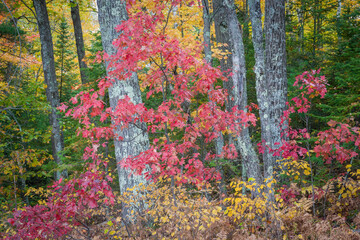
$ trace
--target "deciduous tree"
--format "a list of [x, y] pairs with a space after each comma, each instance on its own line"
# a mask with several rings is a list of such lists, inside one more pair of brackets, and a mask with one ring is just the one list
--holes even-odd
[[84, 84], [87, 83], [88, 79], [85, 69], [87, 68], [87, 64], [83, 61], [85, 56], [85, 47], [84, 43], [82, 27], [81, 22], [79, 7], [79, 5], [76, 1], [72, 0], [70, 1], [71, 7], [71, 15], [73, 24], [76, 43], [77, 52], [79, 65], [81, 78], [81, 82]]
[[[226, 59], [220, 61], [222, 70], [227, 77], [229, 81], [223, 83], [229, 93], [227, 107], [228, 111], [232, 111], [233, 107], [246, 112], [247, 102], [247, 92], [246, 75], [245, 54], [242, 33], [239, 27], [239, 22], [236, 15], [234, 2], [231, 0], [214, 0], [215, 23], [216, 37], [218, 42], [226, 45], [226, 49], [229, 53]], [[256, 179], [258, 183], [261, 178], [259, 160], [252, 143], [248, 128], [243, 128], [240, 135], [236, 136], [237, 144], [240, 152], [244, 167], [249, 178]]]
[[[53, 157], [59, 168], [62, 162], [61, 157], [61, 152], [64, 147], [62, 136], [62, 132], [60, 126], [60, 116], [57, 111], [57, 109], [60, 105], [60, 101], [58, 89], [58, 84], [56, 79], [55, 66], [52, 36], [46, 4], [46, 0], [33, 0], [33, 2], [35, 9], [37, 20], [40, 35], [41, 47], [41, 52], [42, 58], [45, 83], [47, 85], [46, 92], [47, 99], [51, 107], [50, 119], [50, 123], [52, 135], [52, 143]], [[67, 176], [66, 171], [61, 172], [57, 169], [55, 176], [56, 179]]]
[[272, 0], [266, 1], [265, 10], [265, 42], [262, 27], [262, 16], [260, 0], [249, 0], [250, 17], [252, 26], [252, 36], [254, 45], [256, 62], [254, 70], [256, 75], [256, 88], [260, 117], [261, 125], [262, 149], [264, 165], [264, 176], [267, 180], [272, 177], [275, 164], [278, 156], [274, 156], [274, 150], [278, 149], [282, 144], [283, 132], [286, 127], [286, 122], [280, 127], [281, 118], [286, 107], [287, 95], [286, 57], [285, 40], [285, 2], [282, 0]]
[[[138, 124], [131, 124], [126, 128], [122, 128], [122, 126], [114, 126], [115, 144], [115, 148], [116, 160], [118, 164], [118, 171], [120, 190], [123, 193], [141, 183], [146, 184], [146, 181], [143, 175], [135, 175], [120, 165], [124, 158], [131, 156], [136, 156], [149, 148], [149, 140], [145, 125], [139, 122]], [[120, 35], [115, 29], [115, 27], [128, 18], [126, 6], [126, 2], [122, 0], [117, 1], [107, 0], [97, 0], [100, 26], [104, 51], [108, 55], [112, 55], [116, 54], [117, 50], [112, 41]], [[114, 80], [112, 85], [109, 90], [110, 105], [114, 112], [118, 105], [119, 100], [123, 99], [127, 96], [133, 104], [138, 104], [142, 103], [141, 94], [137, 75], [136, 73], [132, 73], [131, 77], [126, 80], [117, 80], [116, 77], [110, 74], [113, 69], [109, 69], [109, 61], [104, 61], [106, 62], [108, 78], [113, 78]], [[129, 214], [124, 210], [124, 216]]]

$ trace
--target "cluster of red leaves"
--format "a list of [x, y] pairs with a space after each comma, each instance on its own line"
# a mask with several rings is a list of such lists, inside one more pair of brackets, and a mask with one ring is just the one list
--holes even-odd
[[312, 70], [311, 72], [307, 72], [307, 71], [300, 75], [296, 77], [296, 80], [293, 86], [298, 86], [301, 91], [300, 96], [292, 98], [292, 102], [294, 103], [294, 106], [290, 107], [289, 111], [295, 111], [294, 108], [297, 108], [298, 113], [307, 113], [310, 107], [310, 103], [311, 99], [319, 96], [323, 99], [327, 91], [326, 84], [327, 86], [327, 82], [324, 76], [317, 77], [316, 75], [320, 73], [320, 69], [318, 70]]
[[104, 174], [95, 170], [88, 170], [77, 178], [69, 180], [65, 184], [61, 185], [62, 180], [57, 181], [51, 187], [53, 195], [47, 199], [45, 205], [38, 205], [25, 207], [25, 209], [14, 212], [14, 217], [8, 220], [11, 225], [16, 229], [16, 234], [7, 238], [10, 239], [58, 239], [72, 231], [74, 226], [80, 225], [82, 221], [90, 217], [86, 213], [86, 209], [97, 208], [100, 201], [105, 204], [114, 204], [114, 196], [111, 188], [107, 182], [112, 180], [109, 176], [104, 180]]
[[289, 203], [293, 199], [295, 199], [298, 194], [299, 196], [299, 192], [294, 189], [290, 188], [286, 185], [283, 185], [278, 191], [280, 194], [281, 199], [283, 199], [285, 203]]
[[[347, 124], [343, 123], [339, 123], [335, 121], [329, 121], [328, 124], [331, 128], [318, 134], [318, 138], [319, 140], [315, 143], [318, 144], [314, 147], [314, 151], [317, 157], [321, 156], [326, 163], [330, 164], [333, 160], [338, 161], [342, 164], [343, 163], [350, 160], [358, 155], [356, 152], [356, 148], [360, 149], [360, 132], [358, 127], [351, 127]], [[350, 147], [355, 146], [356, 147]]]
[[310, 72], [306, 71], [302, 74], [296, 77], [296, 80], [293, 86], [299, 86], [299, 89], [302, 90], [299, 95], [299, 96], [292, 98], [290, 103], [288, 103], [288, 110], [284, 111], [284, 121], [289, 119], [291, 113], [307, 113], [310, 108], [311, 100], [316, 97], [320, 96], [320, 98], [324, 98], [327, 91], [326, 87], [327, 83], [325, 76], [316, 77], [320, 73], [320, 69], [318, 70], [313, 70]]
[[[326, 163], [330, 163], [334, 160], [343, 163], [358, 155], [356, 152], [356, 148], [360, 149], [360, 132], [358, 127], [352, 127], [347, 124], [337, 122], [332, 120], [328, 122], [330, 129], [319, 132], [317, 136], [318, 140], [315, 143], [314, 151], [317, 157], [321, 156]], [[290, 124], [290, 114], [295, 113], [307, 113], [311, 106], [311, 99], [319, 96], [323, 99], [327, 91], [326, 88], [327, 82], [324, 76], [316, 77], [316, 75], [320, 73], [320, 70], [310, 72], [305, 72], [301, 75], [297, 76], [294, 86], [298, 86], [301, 91], [299, 96], [292, 98], [291, 102], [287, 103], [288, 108], [285, 112], [281, 124]], [[281, 151], [283, 158], [291, 157], [295, 160], [305, 156], [309, 149], [300, 146], [297, 140], [306, 140], [311, 139], [307, 129], [293, 129], [289, 127], [285, 135], [291, 140], [284, 141], [282, 146], [279, 149], [276, 154], [280, 154]]]
[[[79, 104], [67, 111], [66, 115], [79, 120], [84, 126], [81, 130], [82, 136], [98, 141], [102, 138], [109, 138], [114, 137], [112, 129], [116, 127], [126, 128], [131, 124], [146, 123], [148, 132], [158, 134], [150, 149], [137, 156], [130, 156], [122, 161], [122, 166], [130, 169], [139, 174], [148, 169], [145, 173], [146, 177], [155, 180], [163, 176], [181, 176], [180, 182], [199, 183], [213, 179], [219, 179], [220, 175], [212, 168], [205, 167], [204, 160], [211, 160], [217, 157], [233, 157], [237, 155], [235, 149], [228, 146], [223, 147], [229, 152], [223, 156], [217, 156], [213, 154], [206, 154], [206, 158], [201, 159], [199, 141], [209, 143], [218, 137], [221, 132], [226, 131], [237, 135], [243, 126], [254, 125], [256, 121], [255, 116], [248, 112], [240, 111], [235, 107], [231, 113], [223, 110], [227, 92], [219, 86], [213, 87], [218, 80], [226, 81], [220, 69], [212, 67], [202, 59], [202, 43], [198, 42], [192, 49], [183, 48], [178, 40], [165, 34], [166, 18], [162, 11], [165, 7], [166, 3], [159, 3], [157, 10], [152, 12], [142, 9], [129, 16], [129, 20], [121, 24], [115, 29], [122, 33], [113, 43], [117, 50], [115, 54], [111, 56], [104, 54], [112, 78], [102, 79], [99, 84], [99, 90], [88, 93], [83, 92], [71, 100], [73, 104]], [[140, 86], [148, 89], [147, 98], [152, 97], [156, 93], [161, 93], [164, 101], [155, 109], [148, 109], [142, 104], [134, 105], [127, 96], [119, 101], [115, 109], [107, 108], [101, 99], [114, 81], [125, 81], [135, 72], [143, 70], [144, 66], [148, 69]], [[112, 127], [90, 127], [90, 117], [99, 116], [101, 121], [111, 117]], [[208, 101], [198, 104], [195, 109], [184, 109], [183, 104], [196, 102], [197, 96], [208, 96]], [[181, 139], [171, 136], [171, 133], [183, 133]], [[68, 106], [62, 105], [60, 109], [65, 111]], [[171, 4], [176, 5], [179, 1], [172, 1]], [[229, 153], [230, 148], [233, 152]]]
[[326, 88], [327, 82], [324, 76], [317, 77], [316, 75], [320, 73], [320, 69], [318, 70], [313, 70], [310, 72], [306, 72], [296, 77], [296, 80], [293, 86], [299, 86], [300, 91], [299, 96], [292, 98], [290, 102], [287, 102], [288, 109], [284, 111], [284, 115], [283, 116], [280, 125], [285, 124], [288, 126], [283, 134], [287, 140], [283, 140], [282, 145], [279, 149], [271, 151], [275, 154], [273, 155], [281, 156], [284, 158], [288, 158], [290, 157], [294, 160], [304, 157], [309, 150], [299, 145], [299, 140], [306, 140], [310, 139], [310, 135], [307, 128], [301, 129], [293, 129], [290, 125], [291, 119], [289, 114], [297, 113], [299, 114], [308, 112], [311, 106], [311, 99], [319, 96], [323, 99], [327, 91]]

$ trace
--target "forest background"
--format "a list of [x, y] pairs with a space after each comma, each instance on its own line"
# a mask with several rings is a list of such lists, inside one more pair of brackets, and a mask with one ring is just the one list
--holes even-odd
[[[225, 1], [128, 1], [119, 5], [103, 0], [94, 1], [40, 0], [2, 0], [0, 4], [0, 214], [0, 237], [13, 239], [185, 239], [359, 239], [360, 219], [359, 121], [360, 114], [360, 4], [352, 0]], [[282, 46], [285, 54], [264, 61], [264, 66], [283, 71], [286, 86], [266, 87], [287, 99], [271, 117], [277, 140], [267, 146], [266, 131], [259, 70], [259, 50], [281, 52]], [[278, 23], [284, 22], [284, 35], [274, 35], [280, 42], [279, 49], [267, 38], [272, 31], [266, 16], [273, 9], [282, 12], [281, 3], [285, 7]], [[269, 109], [279, 103], [269, 95]], [[264, 78], [273, 76], [264, 68]], [[259, 47], [256, 36], [263, 39]], [[112, 78], [121, 83], [113, 86]]]

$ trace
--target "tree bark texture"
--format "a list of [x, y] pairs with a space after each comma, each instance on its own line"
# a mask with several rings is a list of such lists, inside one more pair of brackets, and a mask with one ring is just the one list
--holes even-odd
[[[257, 98], [259, 109], [260, 120], [261, 130], [261, 139], [265, 142], [265, 132], [268, 127], [266, 111], [268, 106], [267, 100], [268, 90], [265, 77], [265, 58], [264, 39], [262, 25], [262, 14], [261, 9], [260, 0], [249, 0], [249, 5], [250, 19], [252, 27], [252, 39], [254, 47], [255, 58], [255, 62], [254, 69], [256, 81], [256, 90]], [[263, 142], [262, 147], [265, 148], [264, 144]], [[263, 161], [264, 159], [265, 157], [263, 155]]]
[[[204, 46], [204, 50], [205, 58], [206, 62], [212, 65], [212, 60], [211, 39], [211, 25], [210, 6], [208, 0], [202, 0], [203, 14], [204, 27], [203, 30]], [[222, 133], [219, 133], [219, 138], [218, 136], [215, 140], [215, 144], [216, 154], [219, 155], [223, 152], [224, 141]]]
[[[79, 9], [79, 5], [77, 3], [75, 6], [71, 5], [71, 15], [73, 24], [76, 43], [77, 53], [80, 71], [81, 80], [82, 84], [88, 83], [88, 79], [84, 69], [88, 68], [86, 64], [83, 60], [85, 56], [85, 49], [83, 35], [81, 22]], [[76, 3], [72, 0], [70, 4], [74, 4]]]
[[[228, 45], [227, 50], [232, 54], [229, 54], [227, 60], [221, 60], [221, 67], [224, 72], [229, 69], [231, 69], [232, 76], [228, 75], [229, 82], [224, 84], [229, 94], [227, 108], [229, 112], [235, 105], [240, 110], [246, 111], [247, 101], [246, 73], [245, 56], [242, 34], [239, 25], [239, 23], [235, 10], [235, 6], [233, 0], [214, 0], [214, 11], [217, 14], [214, 16], [215, 22], [215, 28], [217, 41]], [[237, 138], [237, 143], [241, 156], [243, 162], [243, 166], [246, 170], [247, 176], [254, 179], [258, 182], [261, 178], [259, 163], [259, 160], [252, 144], [248, 128], [243, 127], [241, 133]]]
[[[41, 44], [41, 51], [44, 75], [45, 83], [47, 85], [46, 92], [47, 100], [51, 106], [50, 121], [52, 135], [51, 140], [54, 160], [58, 166], [62, 164], [61, 157], [61, 153], [63, 149], [64, 145], [62, 137], [62, 132], [60, 126], [60, 116], [57, 112], [57, 109], [60, 105], [60, 101], [58, 89], [58, 84], [56, 78], [54, 55], [52, 38], [50, 26], [46, 4], [46, 0], [33, 0], [34, 7], [36, 12]], [[60, 172], [58, 169], [55, 174], [55, 179], [59, 179], [62, 177], [67, 177], [66, 171]]]
[[211, 64], [212, 60], [211, 44], [210, 33], [211, 24], [210, 11], [210, 6], [208, 0], [202, 0], [203, 14], [203, 18], [204, 26], [203, 30], [204, 46], [205, 60], [209, 63]]
[[[285, 11], [285, 0], [268, 0], [265, 4], [265, 33], [266, 37], [265, 42], [265, 71], [266, 86], [268, 90], [267, 98], [265, 102], [263, 102], [263, 107], [266, 108], [264, 118], [267, 118], [267, 126], [265, 127], [264, 138], [266, 145], [270, 147], [270, 149], [277, 149], [282, 145], [282, 141], [286, 137], [281, 135], [287, 128], [286, 124], [280, 125], [283, 114], [286, 108], [287, 94], [287, 79], [286, 62]], [[264, 166], [265, 173], [264, 174], [265, 178], [270, 178], [273, 174], [273, 166], [276, 166], [276, 161], [279, 157], [274, 156], [266, 149], [265, 151]]]
[[[119, 179], [120, 189], [121, 193], [126, 192], [128, 188], [131, 188], [141, 183], [146, 184], [146, 181], [143, 175], [134, 175], [127, 169], [121, 167], [119, 163], [125, 158], [129, 156], [135, 156], [148, 149], [149, 147], [149, 141], [147, 133], [143, 130], [147, 126], [140, 126], [142, 130], [134, 125], [130, 125], [128, 128], [121, 130], [119, 126], [115, 126], [114, 132], [116, 137], [121, 136], [125, 139], [122, 141], [117, 141], [118, 137], [114, 139], [115, 146], [115, 150]], [[97, 0], [98, 8], [98, 13], [103, 47], [106, 53], [112, 55], [117, 52], [112, 43], [114, 39], [118, 37], [119, 33], [116, 32], [115, 27], [128, 18], [125, 1], [120, 0], [116, 1], [110, 0]], [[116, 80], [112, 87], [109, 88], [110, 107], [115, 110], [119, 100], [125, 98], [123, 97], [128, 96], [134, 104], [142, 103], [141, 94], [137, 74], [133, 73], [131, 78], [130, 78], [125, 81]], [[129, 212], [132, 210], [130, 206], [123, 211], [123, 216], [129, 216]], [[108, 72], [112, 69], [107, 69], [108, 77], [111, 77]], [[106, 62], [106, 66], [108, 67], [109, 62]]]
[[260, 0], [249, 0], [250, 17], [252, 26], [252, 35], [255, 53], [255, 65], [254, 69], [256, 78], [256, 89], [261, 125], [261, 135], [263, 143], [262, 146], [264, 150], [263, 156], [264, 168], [264, 176], [267, 180], [273, 176], [273, 169], [276, 164], [277, 157], [273, 156], [269, 149], [278, 149], [282, 143], [282, 138], [281, 133], [287, 126], [279, 126], [283, 112], [286, 108], [287, 90], [286, 63], [285, 34], [285, 0], [270, 0], [266, 1], [265, 10], [265, 33], [266, 37], [264, 46], [264, 39], [261, 20], [262, 16]]

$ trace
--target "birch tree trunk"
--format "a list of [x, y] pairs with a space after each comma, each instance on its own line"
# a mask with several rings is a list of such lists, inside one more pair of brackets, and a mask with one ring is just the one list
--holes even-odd
[[81, 80], [82, 84], [88, 83], [88, 79], [84, 70], [84, 69], [88, 68], [86, 64], [83, 60], [85, 56], [85, 50], [83, 36], [82, 28], [79, 9], [79, 5], [73, 0], [71, 0], [71, 15], [73, 24], [76, 43], [77, 53], [80, 71]]
[[[141, 183], [146, 184], [146, 181], [143, 175], [132, 175], [129, 170], [122, 168], [119, 163], [125, 158], [129, 156], [135, 156], [148, 149], [149, 147], [149, 141], [147, 132], [143, 130], [147, 127], [140, 124], [141, 129], [132, 124], [126, 129], [121, 130], [119, 125], [114, 130], [115, 136], [120, 136], [125, 139], [122, 141], [118, 141], [117, 138], [114, 139], [116, 160], [118, 164], [117, 166], [119, 178], [120, 190], [122, 194], [129, 189]], [[110, 0], [97, 0], [99, 21], [103, 47], [106, 53], [112, 55], [117, 52], [112, 43], [114, 39], [120, 34], [115, 31], [115, 27], [128, 18], [125, 1], [121, 0], [116, 1]], [[118, 101], [126, 96], [128, 96], [134, 104], [142, 103], [141, 94], [137, 74], [133, 73], [131, 78], [124, 81], [117, 80], [109, 90], [110, 105], [113, 110], [117, 107]], [[129, 206], [123, 209], [123, 216], [128, 218], [132, 208]], [[108, 77], [113, 77], [109, 75], [110, 69], [107, 69]], [[106, 67], [108, 67], [109, 62], [106, 62]]]
[[[232, 54], [228, 56], [227, 61], [221, 59], [221, 66], [223, 71], [231, 69], [232, 76], [227, 76], [229, 80], [227, 84], [224, 84], [229, 93], [228, 104], [227, 108], [230, 112], [233, 106], [237, 106], [239, 110], [246, 111], [247, 101], [246, 73], [245, 56], [243, 40], [235, 10], [235, 6], [233, 0], [214, 0], [214, 12], [217, 12], [215, 16], [215, 29], [218, 42], [227, 44], [229, 52]], [[237, 143], [241, 156], [243, 162], [243, 166], [246, 170], [247, 177], [252, 178], [259, 182], [261, 177], [258, 158], [251, 141], [248, 128], [242, 127], [241, 134], [237, 138]]]
[[[54, 160], [59, 168], [61, 164], [61, 153], [63, 149], [64, 145], [62, 137], [62, 132], [60, 126], [60, 116], [57, 112], [57, 107], [61, 106], [60, 105], [60, 101], [58, 89], [58, 84], [56, 78], [55, 66], [54, 57], [52, 37], [51, 32], [47, 9], [45, 0], [33, 0], [35, 10], [37, 17], [37, 21], [40, 35], [41, 49], [42, 61], [44, 74], [45, 84], [47, 85], [46, 92], [47, 100], [51, 106], [50, 121], [52, 135], [51, 139], [53, 155]], [[55, 174], [56, 181], [62, 177], [67, 177], [67, 172], [57, 170]]]

